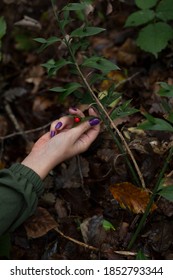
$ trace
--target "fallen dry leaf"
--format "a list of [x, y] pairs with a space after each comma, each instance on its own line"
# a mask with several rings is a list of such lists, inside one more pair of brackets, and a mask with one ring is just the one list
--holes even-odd
[[108, 90], [112, 84], [116, 84], [116, 85], [121, 82], [125, 80], [126, 78], [120, 71], [114, 70], [112, 71], [107, 75], [108, 79], [104, 80], [101, 84], [100, 87], [100, 91]]
[[32, 110], [35, 112], [39, 112], [44, 111], [46, 110], [54, 104], [54, 100], [51, 100], [42, 96], [37, 96], [34, 100]]
[[35, 214], [28, 219], [24, 224], [25, 229], [29, 238], [38, 238], [43, 236], [48, 232], [54, 228], [57, 227], [57, 224], [53, 217], [51, 216], [47, 210], [41, 207], [38, 207]]
[[[144, 213], [147, 205], [149, 201], [150, 195], [148, 191], [137, 187], [132, 184], [128, 182], [122, 182], [124, 183], [119, 183], [111, 185], [109, 189], [113, 196], [118, 202], [122, 208], [128, 209], [134, 213], [137, 214]], [[154, 203], [151, 209], [151, 211], [155, 210], [157, 207]]]
[[77, 188], [81, 187], [81, 177], [88, 177], [89, 171], [89, 163], [84, 157], [80, 156], [79, 156], [77, 160], [77, 157], [73, 157], [73, 158], [69, 160], [69, 164], [65, 165], [65, 164], [62, 165], [61, 174], [56, 180], [56, 187], [59, 188]]

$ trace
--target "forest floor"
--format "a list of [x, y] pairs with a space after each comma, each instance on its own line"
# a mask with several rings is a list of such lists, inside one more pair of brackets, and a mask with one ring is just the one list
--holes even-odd
[[[129, 249], [128, 245], [142, 216], [136, 209], [144, 205], [143, 197], [134, 196], [131, 189], [132, 179], [123, 157], [105, 127], [102, 126], [101, 133], [88, 151], [61, 164], [55, 168], [45, 180], [45, 191], [40, 199], [36, 213], [13, 233], [11, 237], [11, 259], [101, 259], [133, 259], [140, 258], [139, 254], [149, 259], [173, 259], [173, 203], [159, 196], [155, 203], [155, 209], [151, 211], [133, 247]], [[67, 113], [69, 107], [74, 106], [86, 110], [90, 104], [78, 104], [74, 96], [70, 96], [62, 103], [58, 98], [58, 94], [48, 91], [55, 86], [62, 86], [73, 80], [66, 68], [53, 77], [49, 77], [41, 64], [52, 58], [59, 59], [64, 55], [64, 50], [59, 50], [56, 44], [39, 53], [37, 51], [39, 45], [32, 39], [38, 37], [47, 38], [58, 34], [56, 24], [49, 1], [36, 0], [31, 4], [25, 0], [7, 1], [0, 2], [0, 10], [7, 23], [7, 33], [2, 42], [2, 56], [0, 84], [0, 168], [8, 168], [11, 164], [21, 161], [30, 150], [34, 142], [44, 133], [49, 130], [49, 126], [52, 121]], [[156, 93], [159, 87], [158, 82], [166, 82], [173, 85], [172, 50], [167, 47], [157, 58], [140, 50], [135, 43], [136, 29], [124, 29], [124, 23], [128, 16], [135, 8], [132, 1], [113, 1], [96, 1], [94, 8], [94, 24], [107, 30], [106, 35], [97, 35], [90, 40], [90, 49], [116, 63], [120, 69], [111, 73], [113, 81], [120, 84], [118, 91], [122, 93], [123, 100], [132, 100], [132, 105], [140, 111], [127, 117], [117, 119], [115, 123], [125, 138], [134, 156], [141, 171], [147, 187], [151, 192], [154, 187], [173, 140], [171, 133], [161, 131], [145, 131], [137, 130], [136, 126], [143, 120], [143, 111], [147, 112], [156, 117], [162, 117], [164, 113], [160, 105], [160, 98]], [[120, 201], [113, 196], [109, 189], [121, 186], [125, 190]], [[172, 180], [173, 161], [171, 160], [164, 176]], [[106, 90], [108, 86], [106, 81], [100, 85], [100, 90]], [[58, 5], [62, 5], [64, 1], [58, 1]], [[130, 204], [133, 199], [133, 205]]]

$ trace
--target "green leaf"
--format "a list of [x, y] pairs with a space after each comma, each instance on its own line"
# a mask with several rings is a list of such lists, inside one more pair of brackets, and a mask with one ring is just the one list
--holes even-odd
[[173, 20], [173, 4], [172, 0], [162, 0], [162, 2], [161, 0], [156, 8], [156, 16], [162, 20], [165, 21]]
[[106, 74], [113, 70], [116, 70], [120, 68], [115, 64], [108, 60], [101, 57], [99, 57], [93, 56], [93, 57], [85, 59], [85, 60], [82, 65], [83, 66], [97, 69], [98, 70], [102, 71], [102, 73]]
[[131, 100], [129, 100], [125, 102], [121, 105], [116, 108], [115, 109], [111, 114], [110, 116], [112, 120], [122, 117], [123, 117], [134, 114], [135, 113], [139, 111], [139, 110], [136, 109], [132, 107], [129, 107]]
[[[122, 93], [121, 93], [114, 91], [115, 86], [113, 84], [113, 88], [112, 85], [108, 90], [109, 91], [105, 91], [103, 92], [104, 95], [104, 92], [105, 92], [105, 95], [101, 98], [100, 102], [103, 103], [101, 104], [107, 107], [115, 107], [116, 103], [117, 105], [121, 99]], [[113, 92], [111, 92], [112, 90], [113, 89]]]
[[143, 28], [139, 33], [138, 37], [136, 41], [138, 46], [143, 50], [151, 53], [157, 57], [157, 54], [167, 46], [168, 41], [172, 39], [173, 37], [173, 29], [168, 24], [161, 22], [157, 22], [159, 23], [150, 24]]
[[87, 4], [84, 2], [80, 2], [82, 3], [70, 3], [63, 8], [62, 10], [69, 11], [75, 11], [85, 9]]
[[169, 97], [173, 97], [173, 85], [170, 85], [165, 82], [159, 82], [159, 83], [161, 86], [161, 88], [158, 92], [159, 95], [162, 96]]
[[47, 41], [45, 38], [34, 38], [33, 40], [40, 43], [44, 44], [48, 42]]
[[57, 92], [61, 92], [59, 93], [64, 92], [67, 90], [65, 88], [61, 87], [53, 87], [55, 88], [51, 88], [50, 91]]
[[104, 31], [105, 31], [105, 29], [98, 27], [81, 27], [76, 29], [71, 33], [72, 38], [73, 37], [79, 37], [83, 38], [81, 37], [92, 36], [98, 34]]
[[69, 13], [71, 11], [63, 11], [63, 19], [58, 21], [60, 22], [59, 23], [62, 29], [65, 29], [66, 25], [68, 25], [72, 20], [71, 18], [70, 20]]
[[158, 1], [159, 0], [135, 0], [136, 5], [141, 9], [148, 9], [154, 7]]
[[80, 103], [83, 104], [93, 104], [94, 100], [92, 96], [91, 97], [90, 93], [85, 91], [84, 93], [80, 91], [79, 93], [79, 91], [75, 91], [74, 94], [74, 95], [78, 100], [79, 98]]
[[63, 100], [69, 95], [75, 91], [79, 88], [83, 86], [82, 85], [78, 83], [74, 82], [72, 83], [70, 83], [66, 85], [63, 87], [56, 87], [49, 90], [52, 91], [61, 93], [60, 99]]
[[138, 126], [139, 129], [148, 130], [153, 130], [164, 131], [168, 131], [173, 132], [173, 126], [166, 121], [162, 119], [158, 118], [154, 118], [154, 117], [148, 114], [145, 114], [145, 117], [148, 119], [142, 123]]
[[57, 37], [54, 36], [47, 39], [41, 38], [35, 38], [34, 41], [35, 41], [42, 44], [43, 45], [39, 48], [39, 52], [43, 51], [45, 49], [52, 44], [56, 43], [57, 42], [61, 42], [61, 39]]
[[135, 12], [130, 15], [127, 19], [126, 24], [125, 22], [125, 27], [132, 26], [139, 26], [143, 24], [147, 23], [152, 20], [154, 19], [155, 15], [154, 11], [152, 10], [142, 10]]
[[115, 230], [115, 227], [112, 225], [113, 224], [108, 221], [104, 219], [102, 222], [102, 225], [105, 230], [108, 231], [112, 229], [113, 230]]
[[2, 39], [2, 38], [6, 33], [6, 27], [7, 29], [6, 20], [5, 22], [4, 17], [1, 16], [0, 19], [0, 39]]
[[43, 67], [47, 68], [48, 74], [49, 76], [53, 75], [60, 69], [64, 66], [70, 64], [71, 64], [73, 63], [64, 59], [61, 59], [58, 61], [57, 62], [52, 59], [50, 60], [46, 63], [42, 64]]
[[161, 186], [160, 185], [158, 194], [163, 197], [167, 199], [168, 200], [173, 202], [173, 186], [165, 186], [167, 187], [163, 186]]

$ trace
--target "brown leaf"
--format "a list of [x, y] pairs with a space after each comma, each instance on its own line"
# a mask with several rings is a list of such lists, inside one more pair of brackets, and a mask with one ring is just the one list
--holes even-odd
[[34, 100], [32, 110], [35, 112], [39, 112], [44, 111], [46, 110], [54, 104], [54, 100], [51, 100], [42, 96], [37, 96]]
[[56, 181], [56, 186], [59, 188], [77, 188], [81, 187], [81, 176], [82, 174], [82, 177], [88, 177], [89, 171], [89, 164], [87, 160], [84, 157], [80, 156], [77, 160], [76, 156], [69, 160], [69, 165], [65, 165], [65, 164], [62, 165], [61, 174]]
[[[124, 183], [120, 183], [112, 185], [109, 188], [114, 198], [118, 201], [122, 208], [128, 209], [134, 213], [137, 214], [144, 213], [147, 205], [149, 201], [150, 196], [148, 190], [139, 188], [128, 182], [122, 182]], [[157, 207], [154, 203], [151, 209], [151, 211], [155, 210]]]
[[27, 235], [30, 238], [38, 238], [43, 236], [48, 232], [54, 228], [57, 227], [57, 224], [53, 217], [51, 216], [47, 210], [41, 207], [38, 207], [35, 214], [26, 221], [24, 225], [25, 229], [26, 229]]

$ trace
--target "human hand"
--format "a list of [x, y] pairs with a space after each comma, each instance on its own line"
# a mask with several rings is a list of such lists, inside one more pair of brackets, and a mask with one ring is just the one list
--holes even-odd
[[[83, 122], [76, 126], [74, 126], [74, 118], [70, 116], [64, 116], [59, 119], [55, 121], [51, 124], [50, 131], [42, 136], [34, 145], [30, 154], [23, 160], [22, 164], [26, 165], [32, 169], [43, 179], [46, 177], [50, 170], [51, 170], [57, 165], [67, 159], [74, 156], [87, 150], [91, 144], [96, 138], [99, 133], [100, 129], [99, 120], [94, 110], [91, 107], [89, 110], [89, 116], [92, 116], [92, 118], [88, 120]], [[81, 118], [85, 117], [83, 113], [78, 109], [74, 109], [70, 108], [68, 112], [72, 115], [78, 116]]]

